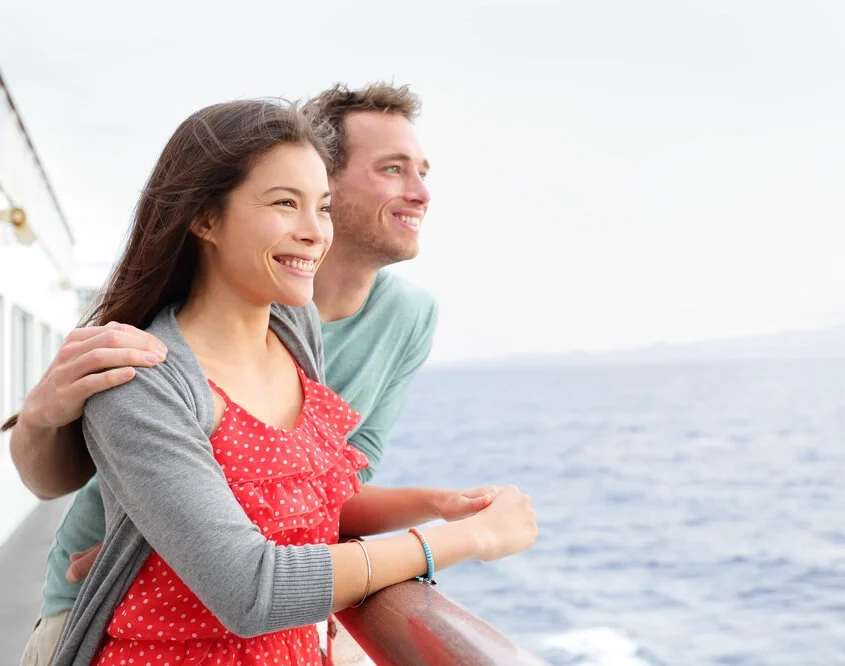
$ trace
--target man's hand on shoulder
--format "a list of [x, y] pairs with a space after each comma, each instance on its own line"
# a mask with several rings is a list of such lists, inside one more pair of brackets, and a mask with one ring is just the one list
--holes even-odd
[[166, 347], [155, 337], [132, 326], [112, 322], [105, 326], [78, 328], [70, 333], [39, 383], [34, 387], [27, 397], [21, 413], [20, 421], [35, 429], [51, 430], [60, 428], [80, 418], [86, 400], [93, 394], [122, 384], [134, 378], [134, 367], [152, 367], [166, 358]]
[[84, 442], [79, 422], [86, 400], [96, 393], [126, 383], [135, 376], [135, 367], [151, 367], [165, 359], [167, 350], [157, 338], [132, 326], [109, 322], [106, 326], [79, 328], [71, 332], [42, 378], [27, 396], [11, 436], [10, 447], [12, 459], [25, 485], [40, 499], [51, 499], [79, 489], [96, 471]]

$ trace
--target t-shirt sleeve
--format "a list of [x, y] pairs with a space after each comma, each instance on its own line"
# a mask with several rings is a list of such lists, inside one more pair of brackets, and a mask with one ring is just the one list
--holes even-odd
[[67, 507], [56, 531], [55, 540], [50, 549], [47, 560], [47, 572], [42, 594], [44, 616], [51, 616], [71, 609], [82, 586], [81, 582], [71, 583], [66, 580], [65, 575], [71, 563], [70, 554], [84, 551], [104, 540], [106, 528], [104, 510], [97, 477], [94, 476], [81, 488]]
[[368, 454], [369, 466], [359, 473], [360, 480], [368, 483], [375, 474], [382, 458], [391, 433], [405, 405], [414, 377], [429, 355], [433, 342], [438, 316], [437, 303], [431, 298], [424, 308], [406, 344], [406, 352], [393, 377], [391, 378], [372, 411], [349, 438], [349, 443]]
[[139, 368], [134, 381], [92, 396], [85, 405], [83, 426], [86, 442], [97, 466], [101, 486], [111, 493], [140, 533], [229, 631], [241, 636], [252, 636], [325, 620], [331, 610], [333, 575], [330, 555], [326, 545], [276, 547], [253, 525], [235, 499], [210, 448], [208, 437], [196, 418], [189, 389], [165, 363], [151, 368]]

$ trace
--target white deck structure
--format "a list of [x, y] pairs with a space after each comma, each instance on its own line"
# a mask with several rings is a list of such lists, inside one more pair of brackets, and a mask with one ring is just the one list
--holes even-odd
[[[75, 325], [78, 315], [76, 296], [72, 286], [74, 239], [28, 133], [5, 82], [0, 74], [0, 214], [14, 207], [24, 209], [29, 229], [37, 238], [31, 245], [23, 245], [10, 220], [0, 218], [0, 418], [4, 420], [18, 409], [28, 391], [40, 378], [68, 331]], [[10, 459], [7, 433], [0, 442], [0, 545], [37, 505], [37, 500], [22, 485]]]

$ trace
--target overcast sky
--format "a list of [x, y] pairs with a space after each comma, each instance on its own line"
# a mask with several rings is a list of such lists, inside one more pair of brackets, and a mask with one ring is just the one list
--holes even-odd
[[396, 270], [432, 290], [442, 305], [433, 361], [614, 348], [834, 325], [845, 321], [845, 2], [637, 0], [531, 2], [267, 2], [139, 3], [3, 1], [0, 11], [0, 65], [77, 237], [80, 263], [109, 263], [115, 257], [140, 188], [169, 135], [190, 112], [209, 103], [251, 96], [306, 97], [338, 80], [357, 85], [380, 79], [411, 84], [425, 101], [419, 129], [431, 162], [432, 207], [424, 225], [421, 256]]

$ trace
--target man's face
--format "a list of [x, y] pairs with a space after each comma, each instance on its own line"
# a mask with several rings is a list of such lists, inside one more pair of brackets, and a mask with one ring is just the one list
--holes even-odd
[[431, 197], [423, 181], [429, 167], [412, 124], [399, 114], [364, 111], [350, 114], [345, 120], [347, 163], [330, 178], [336, 248], [341, 246], [371, 259], [379, 267], [414, 258], [418, 252], [418, 234]]

